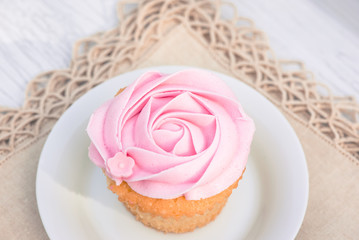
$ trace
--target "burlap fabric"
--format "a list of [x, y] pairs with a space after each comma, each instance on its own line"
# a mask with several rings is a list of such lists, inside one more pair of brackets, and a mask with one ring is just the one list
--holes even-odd
[[38, 214], [35, 193], [35, 180], [37, 164], [44, 142], [53, 125], [61, 115], [76, 99], [95, 86], [118, 74], [138, 68], [170, 64], [196, 66], [210, 69], [231, 75], [250, 85], [278, 106], [294, 128], [304, 148], [310, 175], [310, 188], [308, 209], [297, 239], [359, 239], [359, 106], [353, 99], [334, 97], [324, 85], [315, 81], [311, 73], [306, 70], [301, 62], [281, 61], [276, 58], [268, 43], [263, 32], [257, 29], [251, 21], [234, 15], [229, 19], [222, 19], [221, 14], [222, 2], [206, 0], [154, 0], [137, 3], [137, 8], [131, 12], [124, 14], [126, 3], [120, 3], [118, 7], [120, 22], [117, 28], [80, 40], [75, 44], [72, 62], [67, 70], [56, 70], [41, 74], [30, 82], [26, 91], [26, 99], [23, 106], [19, 109], [0, 108], [0, 239], [48, 239]]

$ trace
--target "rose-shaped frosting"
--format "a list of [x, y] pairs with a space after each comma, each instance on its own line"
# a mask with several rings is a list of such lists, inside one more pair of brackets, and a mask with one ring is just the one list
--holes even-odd
[[89, 150], [89, 157], [98, 166], [104, 169], [107, 175], [119, 184], [123, 181], [127, 182], [132, 189], [142, 195], [154, 198], [168, 199], [183, 196], [188, 200], [197, 200], [210, 197], [226, 189], [240, 177], [245, 167], [255, 127], [253, 122], [245, 113], [232, 92], [227, 85], [211, 73], [198, 70], [186, 70], [168, 75], [155, 72], [148, 72], [144, 74], [117, 96], [105, 103], [92, 114], [87, 130], [91, 143]]

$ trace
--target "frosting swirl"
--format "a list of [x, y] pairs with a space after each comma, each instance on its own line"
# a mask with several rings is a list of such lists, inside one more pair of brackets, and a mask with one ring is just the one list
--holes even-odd
[[91, 142], [89, 149], [89, 157], [98, 166], [104, 169], [107, 175], [119, 184], [123, 181], [127, 182], [132, 189], [142, 195], [154, 198], [168, 199], [183, 196], [188, 200], [197, 200], [210, 197], [226, 189], [240, 177], [245, 167], [255, 127], [253, 121], [244, 112], [233, 93], [226, 84], [213, 74], [199, 70], [184, 70], [176, 73], [167, 75], [156, 72], [148, 72], [144, 74], [117, 96], [106, 102], [92, 114], [87, 129]]

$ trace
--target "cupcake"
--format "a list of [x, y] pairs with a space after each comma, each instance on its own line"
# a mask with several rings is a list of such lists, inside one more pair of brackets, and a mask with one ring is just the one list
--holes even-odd
[[244, 172], [255, 127], [250, 117], [246, 115], [234, 94], [226, 84], [216, 76], [208, 72], [200, 70], [185, 70], [170, 74], [164, 74], [157, 72], [147, 72], [96, 110], [91, 116], [87, 129], [91, 142], [89, 149], [89, 158], [104, 171], [108, 187], [137, 219], [144, 224], [164, 232], [184, 233], [205, 225], [216, 218], [222, 209]]

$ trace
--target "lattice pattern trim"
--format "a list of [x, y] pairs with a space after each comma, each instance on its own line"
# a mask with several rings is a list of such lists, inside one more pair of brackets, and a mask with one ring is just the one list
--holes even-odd
[[19, 109], [0, 108], [0, 160], [4, 160], [7, 156], [23, 147], [42, 133], [48, 131], [65, 110], [79, 97], [95, 86], [112, 77], [121, 73], [135, 68], [138, 63], [144, 60], [154, 46], [161, 43], [161, 39], [172, 29], [181, 24], [185, 26], [191, 34], [203, 44], [220, 64], [231, 72], [239, 79], [250, 85], [266, 96], [273, 102], [305, 124], [349, 156], [359, 159], [359, 106], [353, 99], [335, 97], [326, 86], [315, 81], [311, 73], [304, 68], [302, 63], [278, 60], [269, 45], [264, 33], [256, 28], [249, 19], [238, 17], [233, 6], [233, 16], [229, 19], [222, 19], [221, 14], [221, 7], [225, 4], [220, 1], [202, 0], [153, 0], [137, 2], [138, 7], [130, 13], [123, 13], [129, 2], [121, 3], [118, 8], [120, 25], [109, 31], [97, 34], [81, 40], [75, 44], [71, 66], [65, 70], [55, 70], [41, 74], [30, 82], [26, 91], [26, 99], [23, 106]]

